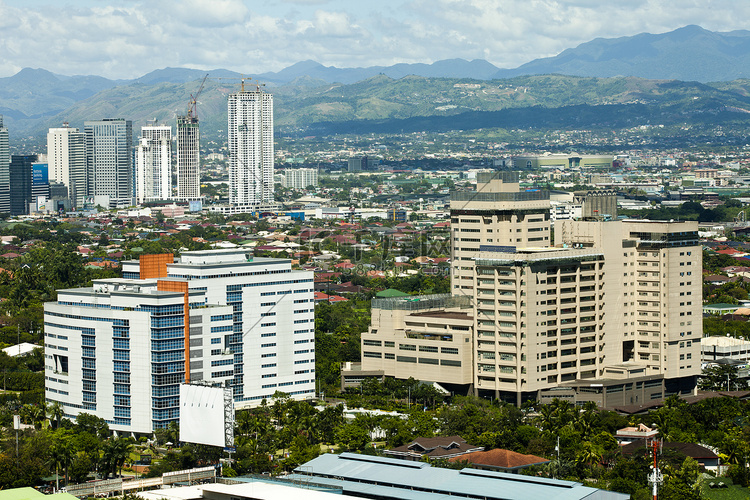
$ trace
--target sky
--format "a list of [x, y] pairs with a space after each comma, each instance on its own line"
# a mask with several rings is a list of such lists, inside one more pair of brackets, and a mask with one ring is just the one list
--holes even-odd
[[715, 32], [750, 28], [750, 2], [739, 0], [302, 0], [0, 0], [0, 77], [12, 76], [24, 67], [41, 68], [63, 75], [98, 75], [110, 78], [136, 78], [154, 70], [174, 66], [209, 70], [221, 68], [251, 74], [280, 70], [297, 62], [311, 59], [327, 66], [362, 67], [400, 63], [428, 63], [449, 58], [484, 59], [501, 68], [513, 68], [537, 58], [553, 56], [562, 51], [598, 37], [611, 38], [647, 32], [662, 33], [693, 23]]

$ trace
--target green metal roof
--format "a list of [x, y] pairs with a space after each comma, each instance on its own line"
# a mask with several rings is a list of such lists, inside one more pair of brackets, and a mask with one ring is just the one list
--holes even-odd
[[383, 298], [402, 297], [406, 297], [410, 295], [395, 289], [387, 289], [376, 293], [376, 297]]

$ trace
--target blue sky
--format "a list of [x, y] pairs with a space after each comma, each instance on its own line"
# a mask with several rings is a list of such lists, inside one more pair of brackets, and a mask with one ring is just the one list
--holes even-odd
[[67, 0], [0, 0], [0, 76], [10, 76], [25, 67], [43, 68], [61, 74], [96, 74], [110, 78], [133, 78], [163, 67], [222, 68], [248, 73], [279, 70], [301, 60], [312, 59], [326, 65], [350, 67], [436, 61], [449, 58], [484, 59], [502, 68], [516, 67], [535, 58], [553, 56], [564, 50], [597, 37], [619, 37], [645, 32], [662, 33], [691, 23], [717, 32], [750, 28], [750, 2], [735, 0], [417, 0], [148, 0]]

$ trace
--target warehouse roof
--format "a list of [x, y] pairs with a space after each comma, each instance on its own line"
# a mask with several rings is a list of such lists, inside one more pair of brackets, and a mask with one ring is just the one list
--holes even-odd
[[490, 500], [523, 500], [531, 498], [570, 500], [586, 499], [593, 500], [626, 499], [628, 495], [585, 486], [581, 483], [467, 468], [460, 471], [433, 467], [426, 463], [348, 453], [339, 455], [324, 454], [297, 468], [292, 479], [303, 479], [311, 476], [316, 483], [342, 487], [344, 493], [366, 498], [398, 498], [412, 500], [429, 500], [453, 498], [457, 495], [466, 498]]

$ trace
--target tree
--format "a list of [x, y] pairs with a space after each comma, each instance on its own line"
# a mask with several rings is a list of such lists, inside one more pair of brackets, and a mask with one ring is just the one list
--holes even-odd
[[47, 407], [47, 413], [52, 421], [54, 429], [58, 429], [60, 425], [62, 419], [64, 415], [64, 410], [61, 404], [56, 401]]
[[113, 474], [119, 473], [121, 476], [121, 470], [133, 447], [132, 441], [128, 438], [119, 436], [111, 438], [104, 443], [103, 458], [107, 472]]

